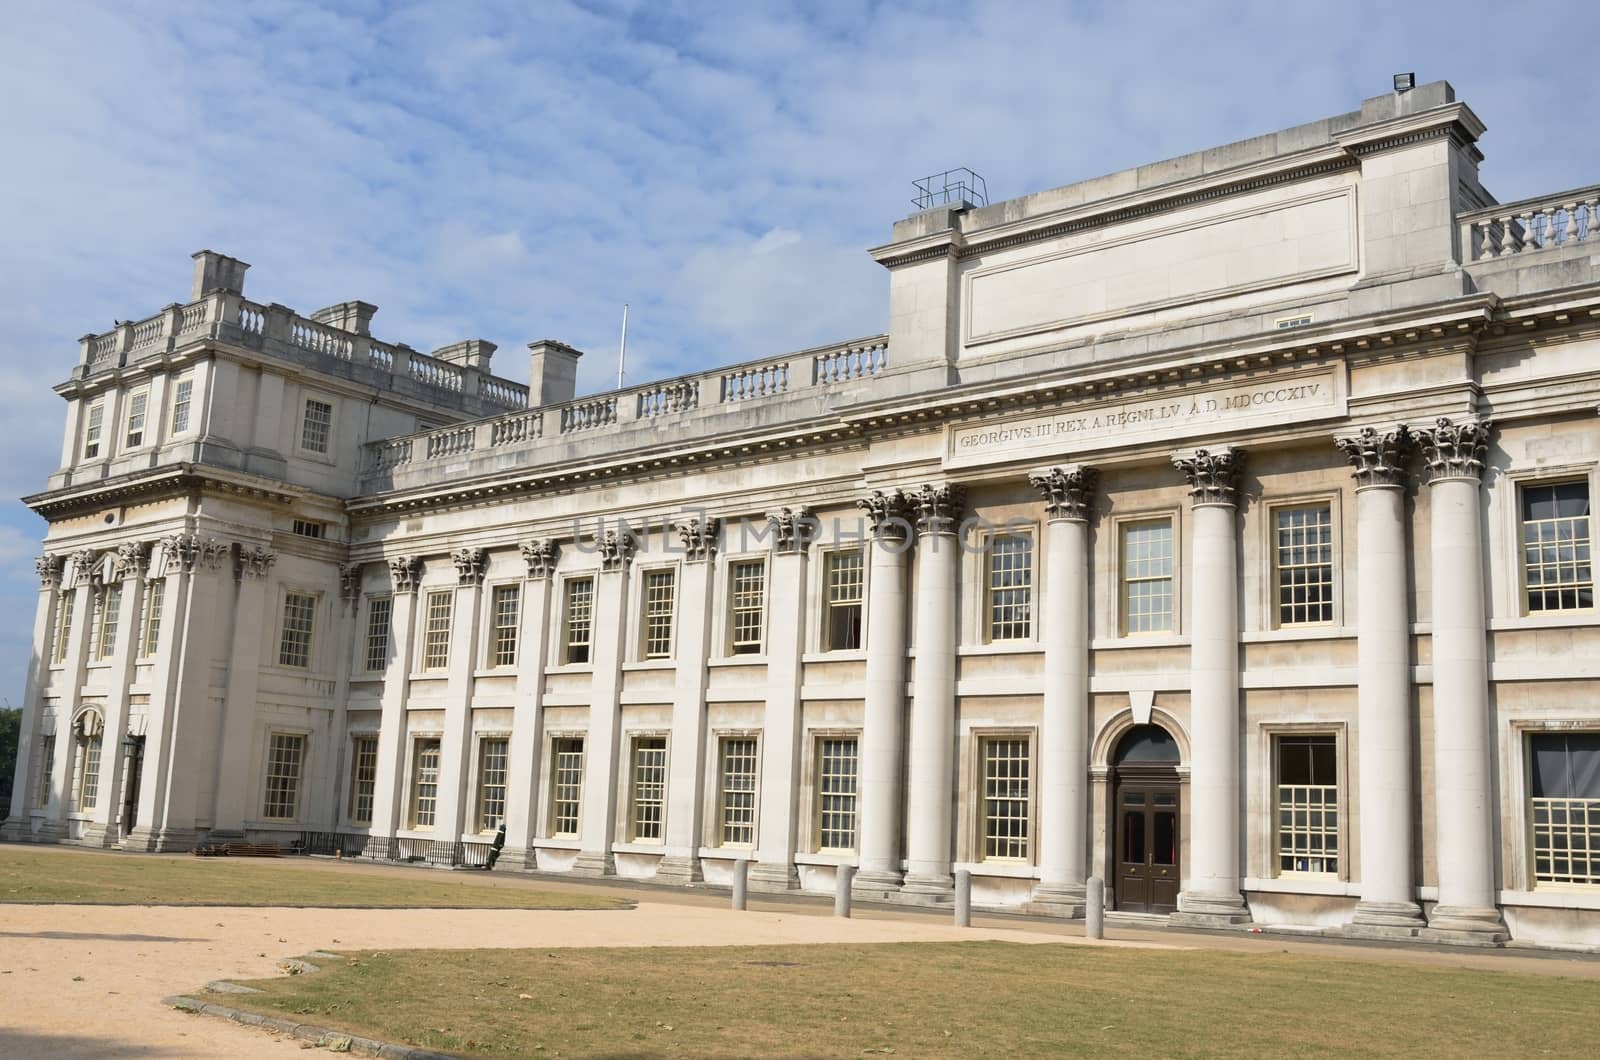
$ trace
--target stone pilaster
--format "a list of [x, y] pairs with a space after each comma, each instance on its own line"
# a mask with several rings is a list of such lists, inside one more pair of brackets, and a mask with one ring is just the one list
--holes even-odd
[[1039, 752], [1039, 862], [1041, 879], [1029, 907], [1035, 911], [1065, 917], [1083, 916], [1088, 871], [1089, 833], [1088, 783], [1089, 763], [1089, 648], [1090, 520], [1098, 487], [1098, 472], [1092, 467], [1073, 465], [1032, 474], [1029, 481], [1044, 497], [1046, 511], [1043, 607], [1035, 606], [1044, 653], [1044, 693]]
[[34, 615], [32, 641], [34, 648], [27, 665], [22, 703], [23, 711], [9, 814], [0, 828], [0, 840], [19, 841], [28, 838], [30, 814], [37, 791], [37, 753], [42, 733], [42, 702], [40, 694], [50, 663], [51, 629], [60, 600], [64, 557], [47, 553], [36, 558], [35, 566], [39, 581], [39, 592]]
[[151, 548], [147, 542], [125, 542], [114, 553], [112, 576], [121, 582], [117, 620], [118, 634], [111, 657], [111, 682], [105, 702], [101, 752], [100, 796], [92, 813], [85, 844], [112, 846], [121, 836], [121, 815], [127, 760], [121, 745], [129, 727], [129, 688], [133, 682], [134, 664], [140, 632], [137, 621], [142, 601]]
[[542, 786], [538, 771], [542, 738], [542, 704], [553, 578], [560, 551], [558, 543], [546, 538], [522, 543], [520, 551], [526, 567], [518, 645], [517, 673], [511, 738], [506, 817], [506, 845], [496, 867], [511, 870], [530, 870], [536, 867], [533, 841]]
[[657, 866], [657, 880], [686, 885], [701, 880], [699, 857], [702, 829], [701, 793], [706, 737], [707, 658], [710, 646], [714, 559], [718, 549], [720, 525], [719, 520], [690, 518], [675, 525], [683, 547], [682, 589], [674, 648], [676, 664], [669, 752], [666, 818], [663, 824], [664, 856]]
[[953, 747], [956, 741], [956, 711], [955, 707], [957, 591], [960, 553], [958, 527], [965, 510], [965, 489], [959, 485], [924, 486], [912, 496], [918, 531], [918, 581], [916, 599], [916, 630], [907, 789], [908, 805], [907, 872], [900, 894], [917, 901], [941, 901], [953, 897], [952, 836]]
[[1407, 601], [1408, 555], [1405, 512], [1405, 465], [1412, 448], [1412, 438], [1405, 425], [1386, 430], [1365, 427], [1356, 435], [1334, 439], [1337, 447], [1348, 458], [1356, 484], [1357, 524], [1358, 719], [1357, 756], [1362, 812], [1360, 820], [1361, 898], [1346, 932], [1362, 936], [1412, 936], [1424, 925], [1412, 871], [1414, 751], [1411, 738], [1412, 688], [1410, 661], [1410, 619]]
[[807, 811], [798, 803], [800, 774], [807, 750], [802, 741], [801, 664], [805, 636], [807, 547], [816, 524], [807, 509], [782, 509], [767, 516], [772, 545], [767, 568], [767, 623], [764, 652], [767, 661], [766, 692], [758, 861], [751, 871], [751, 887], [773, 890], [797, 888], [799, 883], [795, 860], [800, 830], [808, 819]]
[[1489, 714], [1486, 609], [1481, 521], [1481, 481], [1490, 426], [1486, 421], [1455, 422], [1440, 418], [1433, 427], [1416, 431], [1427, 471], [1431, 510], [1433, 719], [1435, 809], [1439, 904], [1432, 910], [1424, 936], [1445, 940], [1493, 944], [1508, 937], [1496, 903], [1493, 761], [1493, 736]]
[[406, 708], [416, 633], [417, 590], [424, 564], [417, 556], [400, 556], [390, 559], [392, 598], [388, 644], [389, 656], [383, 679], [372, 819], [363, 856], [385, 860], [397, 855], [396, 835], [404, 820], [406, 763], [408, 750]]
[[455, 550], [451, 557], [457, 573], [458, 587], [453, 595], [441, 749], [439, 788], [433, 841], [454, 844], [477, 825], [471, 818], [471, 766], [473, 753], [472, 704], [475, 684], [474, 671], [478, 663], [482, 597], [488, 562], [487, 550], [476, 546]]
[[592, 638], [592, 670], [588, 728], [585, 746], [582, 817], [580, 824], [581, 845], [572, 870], [574, 874], [588, 876], [613, 875], [620, 736], [620, 697], [624, 657], [625, 619], [629, 574], [637, 544], [629, 533], [607, 532], [598, 545], [602, 569], [597, 577]]
[[856, 895], [880, 899], [898, 891], [903, 879], [901, 868], [901, 762], [906, 704], [906, 579], [911, 530], [909, 499], [898, 489], [889, 495], [877, 490], [857, 503], [872, 527], [869, 547], [863, 725], [860, 750], [859, 870], [852, 885]]
[[[229, 665], [220, 736], [213, 755], [218, 772], [215, 801], [215, 831], [242, 835], [246, 821], [259, 816], [259, 808], [252, 805], [259, 794], [250, 784], [255, 772], [251, 767], [252, 738], [263, 641], [269, 638], [277, 620], [280, 602], [268, 595], [267, 577], [277, 557], [261, 545], [240, 544], [234, 545], [233, 568], [235, 582], [234, 611], [231, 622], [232, 638], [228, 653]], [[310, 651], [315, 652], [315, 633], [327, 616], [319, 600], [313, 619], [313, 641]]]
[[1250, 920], [1240, 889], [1241, 828], [1239, 754], [1239, 642], [1236, 508], [1244, 453], [1228, 448], [1174, 455], [1174, 464], [1189, 481], [1193, 516], [1189, 634], [1191, 645], [1191, 689], [1190, 860], [1185, 889], [1172, 922], [1214, 927]]

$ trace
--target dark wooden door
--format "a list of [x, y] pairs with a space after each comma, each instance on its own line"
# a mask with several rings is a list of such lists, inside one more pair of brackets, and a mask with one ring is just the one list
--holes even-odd
[[1116, 806], [1117, 869], [1115, 895], [1116, 909], [1126, 911], [1170, 914], [1176, 910], [1180, 878], [1179, 851], [1179, 791], [1176, 779], [1133, 776], [1119, 777]]

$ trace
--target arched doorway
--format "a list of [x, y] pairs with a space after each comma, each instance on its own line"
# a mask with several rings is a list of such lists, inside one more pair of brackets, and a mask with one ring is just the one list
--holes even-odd
[[1133, 727], [1120, 738], [1113, 755], [1114, 825], [1116, 846], [1115, 907], [1122, 911], [1164, 914], [1176, 911], [1180, 880], [1180, 792], [1178, 747], [1170, 734], [1160, 726], [1147, 724]]

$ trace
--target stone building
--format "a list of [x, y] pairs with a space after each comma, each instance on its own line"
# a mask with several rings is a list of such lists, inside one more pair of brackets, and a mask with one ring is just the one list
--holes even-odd
[[533, 342], [529, 389], [490, 374], [491, 343], [467, 340], [427, 355], [371, 336], [372, 305], [347, 302], [307, 315], [245, 298], [243, 262], [201, 251], [189, 302], [85, 339], [61, 394], [69, 408], [60, 469], [28, 504], [48, 519], [10, 839], [171, 850], [235, 836], [371, 857], [480, 865], [503, 822], [506, 848], [497, 868], [719, 883], [748, 858], [754, 888], [828, 890], [848, 866], [859, 894], [938, 903], [966, 868], [978, 903], [1078, 915], [1089, 875], [1105, 877], [1114, 910], [1200, 924], [1282, 924], [1461, 941], [1600, 946], [1600, 638], [1593, 594], [1589, 504], [1600, 459], [1600, 188], [1501, 205], [1478, 181], [1480, 119], [1441, 82], [1374, 98], [1343, 116], [993, 205], [954, 202], [908, 216], [872, 254], [890, 273], [889, 333], [588, 397], [574, 395], [577, 349]]

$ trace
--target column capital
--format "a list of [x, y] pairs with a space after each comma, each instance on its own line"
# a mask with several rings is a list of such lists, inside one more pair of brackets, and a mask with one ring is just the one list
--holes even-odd
[[420, 557], [403, 555], [391, 559], [389, 563], [393, 585], [393, 591], [397, 594], [407, 594], [416, 592], [420, 578], [423, 564]]
[[361, 594], [362, 580], [362, 564], [355, 562], [338, 564], [341, 592], [342, 599], [352, 602], [358, 599]]
[[248, 578], [264, 578], [276, 559], [275, 554], [258, 545], [248, 550], [241, 544], [236, 546], [234, 558], [235, 576], [242, 581]]
[[545, 580], [553, 574], [559, 553], [559, 547], [556, 542], [550, 539], [535, 539], [521, 544], [520, 550], [527, 568], [527, 577], [532, 580]]
[[1485, 466], [1486, 447], [1492, 424], [1487, 420], [1473, 420], [1456, 423], [1447, 418], [1438, 418], [1433, 427], [1420, 429], [1416, 433], [1431, 483], [1438, 480], [1469, 478], [1480, 479]]
[[1358, 489], [1377, 487], [1398, 488], [1404, 486], [1406, 461], [1412, 451], [1414, 440], [1408, 427], [1402, 424], [1384, 431], [1371, 426], [1362, 427], [1356, 435], [1336, 437], [1333, 444], [1344, 454], [1351, 465]]
[[151, 551], [150, 542], [124, 542], [117, 548], [114, 558], [113, 576], [120, 580], [130, 580], [143, 578], [148, 568]]
[[785, 507], [766, 515], [769, 531], [773, 538], [772, 549], [779, 554], [803, 553], [816, 533], [817, 522], [811, 510], [805, 507], [792, 508]]
[[720, 519], [710, 518], [703, 521], [698, 518], [691, 518], [675, 525], [683, 546], [685, 557], [688, 562], [707, 562], [715, 556], [717, 550], [720, 527]]
[[874, 538], [880, 541], [902, 542], [908, 539], [912, 530], [911, 520], [913, 512], [911, 500], [901, 491], [897, 489], [890, 494], [875, 490], [867, 497], [856, 500], [857, 507], [864, 512], [871, 526]]
[[65, 558], [57, 554], [45, 553], [36, 558], [35, 565], [36, 572], [40, 580], [40, 590], [59, 588], [61, 581]]
[[99, 556], [93, 549], [85, 548], [73, 553], [71, 558], [72, 570], [72, 585], [76, 586], [87, 582], [92, 576], [96, 568]]
[[615, 531], [608, 531], [598, 543], [598, 550], [601, 555], [601, 571], [622, 571], [630, 564], [636, 550], [637, 544], [632, 534], [627, 532], [619, 534]]
[[1236, 506], [1241, 473], [1245, 452], [1229, 446], [1216, 449], [1199, 449], [1172, 455], [1173, 465], [1188, 479], [1192, 506], [1217, 505]]
[[1076, 464], [1042, 470], [1029, 475], [1029, 482], [1044, 495], [1047, 519], [1088, 522], [1098, 486], [1098, 470], [1093, 467]]
[[190, 532], [172, 535], [162, 540], [163, 562], [169, 567], [175, 564], [180, 572], [193, 573], [203, 568], [215, 569], [220, 565], [223, 554], [229, 550], [227, 546], [213, 539], [203, 538], [197, 533]]
[[918, 533], [922, 535], [937, 534], [953, 534], [964, 513], [966, 493], [964, 485], [946, 483], [938, 485], [924, 485], [910, 496], [914, 509]]
[[487, 563], [487, 551], [483, 548], [460, 548], [451, 555], [458, 574], [458, 584], [462, 586], [480, 586], [485, 579]]

